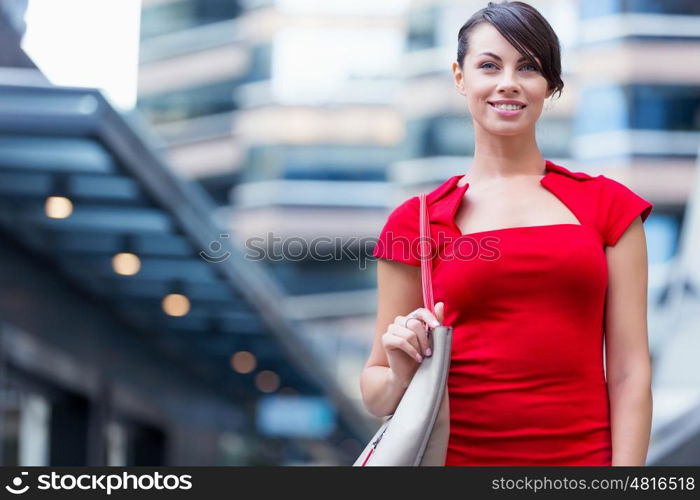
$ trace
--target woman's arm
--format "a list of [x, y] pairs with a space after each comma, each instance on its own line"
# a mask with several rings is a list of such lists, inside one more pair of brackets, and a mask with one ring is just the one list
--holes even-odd
[[648, 345], [647, 312], [648, 261], [645, 235], [641, 219], [637, 217], [615, 245], [606, 247], [609, 279], [606, 307], [605, 332], [606, 362], [606, 375], [610, 404], [613, 457], [612, 466], [645, 466], [650, 437], [652, 414], [651, 365]]
[[395, 320], [396, 316], [406, 314], [422, 305], [421, 268], [383, 259], [377, 259], [377, 267], [378, 301], [376, 323], [371, 352], [360, 377], [360, 384], [363, 401], [369, 412], [376, 416], [381, 417], [391, 414], [395, 409], [404, 393], [410, 380], [402, 381], [396, 379], [390, 369], [387, 357], [382, 344], [382, 337], [391, 323]]

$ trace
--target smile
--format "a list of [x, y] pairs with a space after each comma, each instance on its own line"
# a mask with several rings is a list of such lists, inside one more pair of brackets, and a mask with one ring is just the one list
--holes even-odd
[[527, 106], [509, 105], [499, 105], [498, 107], [489, 102], [489, 106], [493, 109], [499, 114], [503, 116], [513, 116], [519, 114]]

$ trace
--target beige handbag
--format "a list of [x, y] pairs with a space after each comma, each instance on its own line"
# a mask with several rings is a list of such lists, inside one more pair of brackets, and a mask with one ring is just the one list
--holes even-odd
[[[449, 326], [439, 326], [434, 328], [428, 327], [428, 333], [432, 338], [432, 355], [424, 359], [416, 371], [393, 414], [388, 417], [356, 460], [353, 466], [443, 466], [445, 461], [450, 431], [449, 398], [447, 387], [447, 378], [449, 370], [453, 328]], [[432, 263], [429, 252], [429, 242], [430, 234], [426, 195], [420, 194], [421, 271], [424, 306], [434, 313], [434, 300], [432, 292]]]

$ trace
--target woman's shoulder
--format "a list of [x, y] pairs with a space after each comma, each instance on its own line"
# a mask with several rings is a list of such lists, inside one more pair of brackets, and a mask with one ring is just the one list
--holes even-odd
[[402, 262], [414, 266], [420, 266], [420, 261], [414, 253], [412, 247], [419, 234], [418, 222], [419, 218], [419, 196], [414, 196], [407, 199], [394, 208], [389, 214], [376, 242], [373, 252], [374, 257]]
[[606, 245], [611, 246], [615, 245], [623, 233], [636, 218], [641, 216], [642, 223], [646, 220], [654, 207], [651, 203], [622, 182], [602, 174], [592, 175], [585, 172], [575, 172], [558, 165], [552, 165], [550, 169], [561, 175], [556, 178], [568, 177], [577, 181], [560, 181], [559, 186], [573, 204], [593, 222]]
[[598, 206], [602, 204], [606, 205], [612, 202], [624, 201], [639, 195], [627, 186], [621, 182], [603, 174], [594, 175], [580, 171], [572, 171], [560, 165], [550, 164], [550, 170], [559, 174], [558, 178], [569, 178], [580, 182], [571, 182], [571, 186], [576, 186], [569, 192], [581, 194], [588, 201]]
[[[403, 200], [391, 210], [380, 233], [373, 253], [374, 257], [396, 260], [415, 266], [420, 266], [420, 261], [417, 256], [417, 249], [420, 232], [420, 199], [418, 194]], [[438, 186], [426, 193], [426, 202], [429, 207], [437, 202], [454, 187], [461, 176], [455, 175], [441, 182]]]
[[603, 220], [601, 224], [603, 238], [607, 246], [614, 246], [625, 231], [636, 218], [641, 217], [642, 222], [646, 221], [653, 208], [652, 203], [619, 181], [600, 175], [598, 182], [600, 183], [599, 204], [602, 214]]
[[603, 240], [607, 246], [614, 246], [634, 220], [640, 217], [642, 222], [646, 221], [653, 209], [653, 204], [625, 184], [602, 174], [595, 177], [597, 187], [596, 206], [598, 217], [598, 227]]
[[603, 174], [593, 175], [586, 172], [571, 170], [563, 166], [548, 162], [550, 170], [556, 173], [561, 174], [560, 177], [567, 177], [579, 181], [579, 185], [587, 191], [596, 191], [603, 195], [613, 196], [618, 195], [625, 195], [634, 192], [624, 184]]
[[[418, 194], [405, 199], [392, 209], [388, 218], [390, 220], [406, 220], [411, 221], [418, 220], [420, 208], [420, 199]], [[455, 188], [462, 175], [453, 175], [443, 181], [438, 185], [429, 191], [425, 191], [426, 197], [426, 201], [429, 206], [435, 204], [454, 188]]]

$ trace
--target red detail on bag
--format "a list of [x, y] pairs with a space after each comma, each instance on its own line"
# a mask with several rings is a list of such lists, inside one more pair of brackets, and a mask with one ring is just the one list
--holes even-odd
[[374, 448], [371, 448], [369, 452], [365, 458], [365, 459], [361, 465], [361, 466], [365, 466], [365, 465], [369, 459], [372, 454], [374, 450]]

